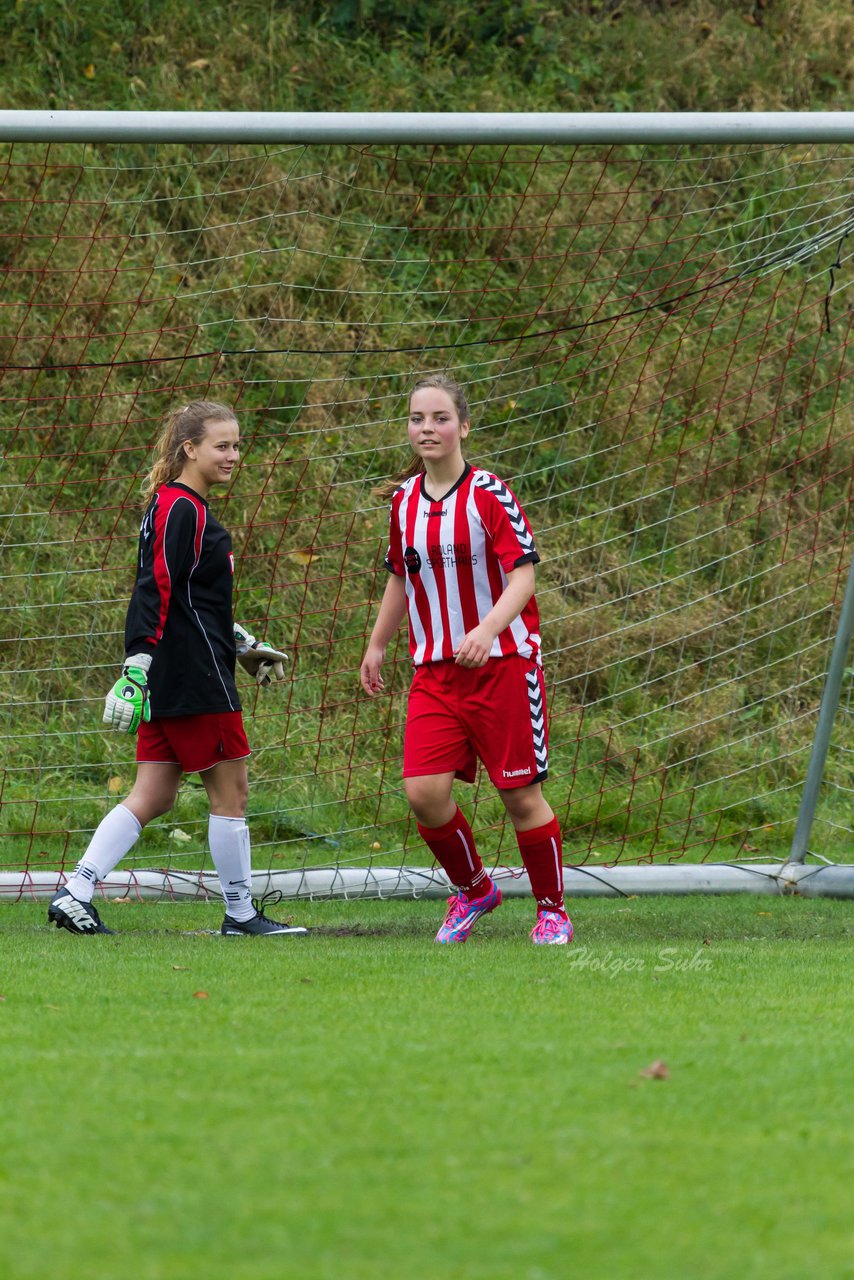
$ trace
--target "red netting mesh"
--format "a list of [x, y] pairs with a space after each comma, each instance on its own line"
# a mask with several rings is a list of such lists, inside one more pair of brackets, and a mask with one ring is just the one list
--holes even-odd
[[[91, 830], [132, 779], [133, 744], [100, 728], [101, 701], [120, 663], [123, 615], [132, 580], [142, 478], [163, 413], [178, 399], [203, 396], [234, 403], [240, 417], [245, 461], [216, 511], [235, 536], [238, 618], [295, 655], [290, 684], [260, 696], [244, 686], [253, 762], [250, 808], [255, 867], [419, 865], [425, 858], [402, 796], [399, 755], [410, 664], [401, 635], [382, 703], [359, 697], [357, 670], [383, 585], [387, 511], [372, 490], [407, 461], [402, 411], [413, 375], [441, 367], [467, 383], [474, 412], [468, 456], [512, 482], [536, 529], [551, 737], [550, 801], [562, 822], [567, 863], [779, 856], [790, 840], [848, 555], [852, 423], [848, 374], [850, 156], [821, 147], [318, 147], [13, 145], [3, 147], [0, 334], [0, 534], [4, 543], [0, 691], [5, 728], [0, 786], [1, 872], [21, 874], [72, 867]], [[190, 778], [171, 817], [148, 831], [125, 866], [182, 869], [204, 866], [204, 792]], [[464, 797], [484, 854], [516, 863], [515, 841], [487, 779]], [[838, 853], [848, 828], [830, 821], [826, 848]], [[833, 776], [844, 810], [848, 764], [841, 758]]]

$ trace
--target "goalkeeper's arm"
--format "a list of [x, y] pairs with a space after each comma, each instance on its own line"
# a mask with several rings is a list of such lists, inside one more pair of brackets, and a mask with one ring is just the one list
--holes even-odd
[[151, 717], [150, 701], [147, 676], [152, 660], [151, 653], [137, 653], [125, 659], [121, 675], [107, 695], [102, 721], [117, 731], [135, 734], [143, 721], [149, 722]]
[[277, 649], [263, 641], [259, 641], [240, 624], [234, 623], [233, 628], [238, 661], [247, 673], [253, 677], [259, 686], [269, 686], [272, 680], [281, 681], [285, 679], [285, 671], [284, 664], [290, 659], [286, 652]]

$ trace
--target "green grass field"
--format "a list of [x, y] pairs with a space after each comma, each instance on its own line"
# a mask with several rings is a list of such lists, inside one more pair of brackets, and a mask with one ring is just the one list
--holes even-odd
[[570, 949], [535, 949], [526, 941], [533, 911], [526, 901], [510, 900], [464, 948], [433, 946], [441, 902], [297, 904], [288, 914], [317, 928], [312, 937], [259, 941], [220, 939], [217, 906], [106, 905], [103, 914], [117, 936], [79, 940], [44, 926], [44, 905], [9, 906], [0, 913], [3, 1100], [0, 1142], [0, 1274], [15, 1280], [101, 1275], [115, 1280], [262, 1277], [530, 1280], [664, 1278], [854, 1277], [854, 1238], [849, 1207], [854, 911], [849, 903], [754, 897], [585, 901], [574, 904], [577, 939]]

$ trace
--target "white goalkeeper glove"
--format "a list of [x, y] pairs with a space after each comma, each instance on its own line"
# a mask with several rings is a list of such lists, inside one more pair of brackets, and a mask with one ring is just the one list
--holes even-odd
[[233, 628], [238, 661], [247, 673], [254, 678], [258, 685], [264, 687], [269, 686], [274, 677], [277, 682], [285, 679], [284, 663], [289, 660], [287, 653], [274, 648], [263, 641], [259, 641], [240, 624], [234, 623]]
[[131, 734], [136, 734], [142, 721], [150, 722], [151, 714], [147, 676], [152, 660], [152, 654], [138, 653], [126, 659], [120, 676], [106, 697], [103, 721], [114, 729]]

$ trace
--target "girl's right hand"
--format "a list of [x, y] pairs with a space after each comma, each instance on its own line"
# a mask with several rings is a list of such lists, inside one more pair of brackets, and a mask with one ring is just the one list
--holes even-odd
[[370, 698], [383, 691], [384, 684], [381, 672], [381, 668], [385, 655], [385, 651], [370, 645], [360, 666], [360, 676], [362, 687]]

